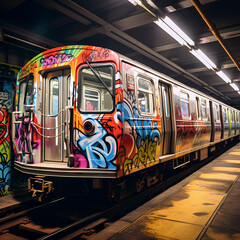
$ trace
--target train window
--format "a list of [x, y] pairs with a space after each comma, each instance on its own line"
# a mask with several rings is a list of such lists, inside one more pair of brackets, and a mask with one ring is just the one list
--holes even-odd
[[160, 111], [160, 115], [162, 118], [162, 97], [161, 88], [159, 85], [158, 87], [159, 101], [159, 106], [158, 107]]
[[71, 82], [71, 78], [70, 74], [67, 78], [67, 93], [66, 106], [69, 106], [71, 104], [70, 101], [71, 97], [70, 96], [70, 90]]
[[186, 93], [181, 92], [180, 94], [181, 106], [181, 113], [183, 118], [188, 118], [190, 117], [189, 108], [189, 95]]
[[150, 80], [140, 77], [138, 79], [138, 104], [139, 108], [142, 113], [152, 114], [153, 112], [154, 107], [153, 104], [153, 84]]
[[168, 95], [169, 97], [169, 95], [166, 88], [164, 87], [163, 93], [164, 107], [165, 112], [165, 116], [168, 117], [170, 116], [170, 112], [169, 101]]
[[223, 120], [224, 122], [228, 122], [227, 115], [227, 109], [225, 108], [223, 108]]
[[196, 109], [197, 119], [200, 119], [200, 101], [198, 97], [196, 97]]
[[81, 67], [79, 76], [81, 80], [79, 81], [81, 92], [78, 96], [81, 96], [80, 101], [80, 110], [89, 112], [100, 111], [108, 112], [113, 110], [114, 102], [114, 67], [111, 65], [90, 65], [89, 63], [88, 67]]
[[32, 76], [28, 81], [27, 85], [26, 94], [25, 103], [26, 105], [30, 105], [33, 104], [33, 98], [34, 96], [33, 91], [34, 83], [33, 79], [34, 80]]
[[54, 78], [51, 78], [49, 83], [50, 85], [50, 110], [49, 114], [52, 115], [54, 115], [58, 113], [59, 111], [59, 79], [56, 77], [52, 77]]
[[24, 101], [26, 90], [27, 85], [27, 81], [24, 81], [20, 83], [19, 90], [19, 94], [18, 105], [18, 109], [19, 111], [23, 111], [24, 109]]
[[230, 110], [230, 115], [232, 124], [234, 121], [233, 116], [233, 112], [234, 111]]
[[219, 121], [220, 120], [219, 109], [219, 105], [215, 104], [214, 104], [214, 115], [215, 121]]
[[207, 119], [207, 111], [206, 100], [201, 100], [201, 107], [202, 119]]

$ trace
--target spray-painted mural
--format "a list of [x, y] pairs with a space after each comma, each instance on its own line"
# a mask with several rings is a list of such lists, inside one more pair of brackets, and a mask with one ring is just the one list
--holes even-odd
[[9, 128], [10, 122], [9, 124], [10, 119], [8, 115], [8, 112], [6, 107], [0, 107], [0, 195], [5, 195], [9, 193], [10, 192], [11, 180], [11, 146]]
[[20, 68], [13, 66], [4, 64], [0, 64], [0, 195], [5, 195], [10, 193], [11, 181], [11, 160], [12, 150], [10, 134], [10, 120], [11, 120], [10, 116], [13, 109], [12, 104], [12, 88], [15, 86], [16, 76]]

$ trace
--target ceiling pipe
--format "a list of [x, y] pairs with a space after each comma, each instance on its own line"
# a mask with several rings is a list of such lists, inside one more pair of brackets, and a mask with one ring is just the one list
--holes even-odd
[[214, 23], [211, 22], [208, 18], [205, 12], [203, 7], [199, 1], [200, 0], [191, 0], [192, 3], [201, 16], [202, 18], [206, 23], [211, 31], [223, 48], [228, 55], [231, 59], [239, 71], [240, 71], [240, 67], [237, 61], [232, 54], [230, 50], [224, 41], [217, 29]]

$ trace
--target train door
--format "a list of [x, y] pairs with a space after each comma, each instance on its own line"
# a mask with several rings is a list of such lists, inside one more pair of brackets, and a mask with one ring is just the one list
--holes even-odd
[[171, 116], [170, 99], [170, 95], [169, 86], [161, 82], [159, 82], [159, 91], [161, 103], [162, 123], [162, 153], [163, 155], [171, 153], [172, 131], [172, 121]]
[[66, 148], [64, 140], [64, 132], [63, 134], [64, 126], [65, 113], [64, 109], [68, 105], [69, 95], [70, 71], [67, 69], [51, 72], [46, 74], [44, 80], [44, 88], [43, 92], [45, 93], [43, 97], [43, 123], [44, 127], [43, 138], [43, 151], [44, 161], [56, 161], [58, 162], [67, 161], [66, 154]]

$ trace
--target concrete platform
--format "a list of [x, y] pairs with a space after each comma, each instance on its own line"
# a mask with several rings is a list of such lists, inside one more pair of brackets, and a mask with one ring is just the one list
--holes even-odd
[[197, 239], [210, 240], [240, 240], [240, 143], [239, 143], [216, 159], [174, 186], [134, 211], [123, 217], [118, 221], [108, 227], [103, 231], [90, 238], [92, 240], [104, 240], [108, 239], [115, 240], [141, 240], [160, 239], [169, 240], [173, 239], [186, 240], [193, 240]]

